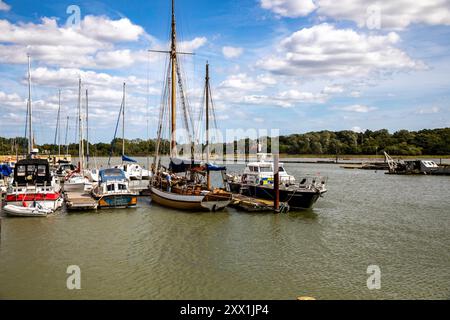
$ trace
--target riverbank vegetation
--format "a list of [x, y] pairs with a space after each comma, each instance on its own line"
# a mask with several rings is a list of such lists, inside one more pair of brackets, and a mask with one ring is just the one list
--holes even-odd
[[[360, 133], [348, 130], [335, 132], [329, 131], [312, 132], [301, 134], [295, 134], [279, 137], [279, 153], [289, 156], [333, 157], [337, 155], [356, 156], [371, 156], [382, 155], [384, 150], [392, 155], [405, 156], [418, 156], [426, 155], [433, 156], [450, 155], [450, 127], [441, 129], [428, 129], [416, 131], [401, 130], [391, 134], [388, 130], [384, 129], [376, 131], [367, 130]], [[155, 152], [157, 142], [153, 139], [149, 140], [136, 139], [134, 140], [125, 140], [126, 154], [130, 156], [146, 156]], [[0, 138], [0, 154], [24, 154], [28, 140], [22, 137], [16, 138]], [[95, 156], [109, 156], [111, 151], [113, 156], [121, 155], [122, 139], [116, 139], [111, 143], [102, 143], [90, 144], [90, 155]], [[41, 153], [58, 153], [58, 147], [52, 144], [37, 145]], [[70, 144], [67, 151], [73, 156], [78, 155], [78, 144]], [[162, 144], [162, 154], [167, 154], [169, 150], [169, 142], [165, 140]], [[66, 146], [61, 146], [61, 153], [66, 153]], [[250, 145], [247, 138], [246, 143]]]

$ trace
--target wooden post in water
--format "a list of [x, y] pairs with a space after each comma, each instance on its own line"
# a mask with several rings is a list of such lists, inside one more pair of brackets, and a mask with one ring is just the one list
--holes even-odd
[[275, 195], [274, 200], [274, 212], [277, 213], [279, 212], [279, 156], [280, 155], [276, 154], [274, 156], [274, 191]]

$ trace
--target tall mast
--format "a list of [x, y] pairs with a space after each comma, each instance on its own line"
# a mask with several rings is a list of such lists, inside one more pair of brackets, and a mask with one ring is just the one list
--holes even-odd
[[123, 158], [125, 155], [125, 105], [126, 101], [125, 97], [126, 93], [125, 92], [126, 88], [126, 84], [124, 81], [123, 86], [123, 90], [122, 115], [122, 164], [123, 162]]
[[89, 142], [89, 110], [88, 93], [88, 89], [86, 89], [86, 145], [87, 143], [86, 152], [86, 164], [88, 170], [89, 168], [90, 153]]
[[67, 156], [69, 152], [68, 138], [69, 122], [69, 116], [67, 116], [66, 129], [65, 138], [66, 154]]
[[177, 153], [176, 148], [176, 135], [175, 137], [176, 129], [176, 80], [177, 82], [176, 75], [177, 54], [176, 49], [176, 32], [175, 9], [175, 5], [174, 0], [172, 0], [172, 12], [171, 35], [171, 49], [170, 53], [171, 59], [171, 151], [170, 153], [172, 157], [176, 157]]
[[61, 101], [61, 90], [59, 90], [58, 95], [58, 108], [57, 119], [57, 123], [55, 137], [54, 142], [56, 146], [57, 141], [58, 143], [58, 154], [60, 157], [61, 153], [60, 135], [61, 136], [60, 130], [61, 126], [60, 121]]
[[27, 55], [28, 59], [28, 126], [29, 124], [28, 133], [28, 153], [30, 156], [32, 152], [34, 147], [32, 122], [32, 111], [31, 90], [31, 58], [29, 54]]
[[[209, 144], [209, 87], [210, 89], [209, 80], [209, 64], [207, 61], [206, 68], [205, 88], [206, 92], [205, 94], [206, 102], [206, 161], [208, 167], [209, 161], [209, 149], [210, 151]], [[210, 177], [210, 173], [208, 169], [207, 170], [207, 188], [209, 189], [211, 188]]]
[[81, 174], [83, 171], [84, 150], [83, 139], [83, 123], [82, 119], [81, 100], [81, 77], [79, 80], [79, 93], [78, 98], [79, 124], [79, 168]]

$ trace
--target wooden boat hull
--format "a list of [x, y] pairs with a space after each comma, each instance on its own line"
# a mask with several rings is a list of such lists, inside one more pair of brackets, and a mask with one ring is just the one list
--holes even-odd
[[151, 199], [156, 203], [163, 206], [171, 208], [180, 210], [197, 211], [217, 211], [223, 209], [231, 203], [231, 199], [215, 199], [211, 197], [200, 195], [201, 196], [193, 195], [182, 195], [163, 191], [153, 187], [151, 187]]

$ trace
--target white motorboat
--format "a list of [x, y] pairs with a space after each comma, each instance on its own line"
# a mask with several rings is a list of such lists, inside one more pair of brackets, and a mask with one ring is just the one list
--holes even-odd
[[54, 176], [51, 175], [48, 161], [39, 159], [27, 159], [21, 160], [16, 164], [14, 171], [14, 178], [7, 192], [5, 199], [6, 205], [24, 206], [24, 202], [28, 208], [38, 201], [40, 205], [47, 209], [56, 210], [62, 206], [63, 200], [60, 191], [60, 186], [57, 182]]
[[22, 217], [45, 217], [49, 214], [55, 212], [51, 209], [46, 208], [42, 207], [39, 203], [36, 203], [32, 206], [28, 207], [13, 205], [6, 205], [3, 209], [7, 214], [11, 216]]
[[64, 190], [64, 192], [78, 192], [83, 193], [83, 192], [92, 190], [93, 186], [89, 179], [79, 174], [72, 174], [74, 175], [68, 177], [63, 186]]

